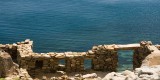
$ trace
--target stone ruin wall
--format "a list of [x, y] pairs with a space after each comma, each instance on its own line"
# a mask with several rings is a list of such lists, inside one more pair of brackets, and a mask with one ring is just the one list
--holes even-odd
[[[91, 69], [98, 71], [116, 71], [116, 70], [118, 66], [118, 49], [115, 48], [115, 45], [103, 45], [93, 46], [93, 48], [92, 49], [87, 51], [88, 52], [67, 52], [59, 53], [55, 52], [43, 53], [37, 53], [33, 52], [32, 48], [33, 42], [34, 41], [26, 40], [22, 42], [18, 42], [13, 44], [0, 45], [0, 49], [1, 49], [10, 54], [13, 59], [15, 59], [14, 61], [19, 64], [19, 67], [22, 68], [27, 69], [33, 76], [35, 73], [42, 72], [40, 71], [48, 73], [58, 71], [60, 70], [68, 72], [76, 72], [83, 71], [85, 70], [84, 61], [87, 60], [91, 60]], [[134, 68], [139, 67], [141, 66], [142, 62], [145, 58], [145, 57], [151, 53], [147, 46], [153, 45], [147, 42], [141, 42], [140, 44], [141, 46], [132, 50], [134, 50], [133, 59], [133, 66]], [[64, 61], [64, 65], [61, 65], [61, 61], [63, 60]]]
[[4, 45], [0, 44], [0, 49], [5, 52], [9, 53], [14, 61], [16, 62], [17, 60], [16, 61], [17, 57], [17, 44], [8, 44]]
[[98, 45], [100, 46], [95, 46], [92, 48], [93, 49], [88, 51], [90, 57], [90, 55], [91, 55], [95, 56], [92, 58], [92, 68], [93, 70], [102, 71], [116, 71], [116, 69], [118, 66], [118, 54], [116, 50], [114, 50], [113, 45]]
[[149, 50], [148, 46], [151, 46], [153, 44], [150, 42], [143, 41], [139, 44], [142, 45], [138, 48], [134, 50], [133, 59], [133, 67], [134, 69], [140, 67], [141, 67], [143, 61], [150, 53], [151, 55], [151, 50]]
[[[16, 63], [18, 63], [20, 68], [24, 68], [28, 70], [30, 73], [42, 71], [45, 72], [54, 72], [58, 70], [61, 70], [69, 72], [83, 71], [85, 70], [84, 61], [86, 60], [90, 60], [92, 61], [91, 64], [93, 70], [104, 71], [116, 71], [117, 63], [118, 62], [117, 51], [114, 51], [114, 49], [106, 45], [104, 45], [94, 46], [92, 50], [90, 50], [87, 52], [69, 52], [59, 53], [55, 52], [43, 53], [37, 53], [33, 52], [32, 47], [33, 41], [27, 40], [25, 40], [25, 41], [12, 44], [0, 45], [0, 48], [6, 52], [9, 53]], [[65, 64], [63, 65], [59, 64], [62, 63], [59, 61], [64, 60], [65, 62]]]
[[[35, 53], [33, 52], [31, 46], [32, 48], [32, 42], [28, 41], [26, 41], [17, 45], [17, 51], [18, 55], [17, 59], [19, 66], [26, 69], [31, 73], [36, 73], [40, 71], [42, 71], [48, 73], [58, 71], [60, 70], [68, 72], [76, 72], [83, 71], [85, 70], [84, 61], [87, 60], [91, 60], [91, 67], [93, 70], [102, 71], [116, 71], [118, 59], [117, 51], [113, 51], [115, 50], [110, 46], [108, 45], [104, 45], [94, 46], [91, 51], [90, 49], [88, 52], [69, 52], [59, 53], [55, 52], [43, 53]], [[64, 65], [62, 65], [60, 64], [63, 59], [64, 61]]]

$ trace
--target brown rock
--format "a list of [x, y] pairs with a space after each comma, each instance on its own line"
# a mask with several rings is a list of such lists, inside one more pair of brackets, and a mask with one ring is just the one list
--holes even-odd
[[0, 66], [1, 64], [0, 71], [0, 77], [5, 77], [11, 75], [12, 75], [12, 73], [16, 71], [16, 69], [18, 66], [13, 62], [11, 57], [8, 53], [4, 52], [1, 52], [0, 50]]

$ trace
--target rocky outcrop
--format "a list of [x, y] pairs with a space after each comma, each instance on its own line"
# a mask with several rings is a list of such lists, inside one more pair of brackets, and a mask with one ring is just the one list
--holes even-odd
[[158, 50], [158, 48], [152, 45], [153, 46], [148, 46], [148, 49], [152, 52], [146, 57], [145, 58], [143, 61], [141, 66], [147, 66], [160, 65], [160, 50]]
[[29, 72], [24, 69], [18, 67], [20, 66], [16, 63], [14, 62], [13, 61], [10, 55], [10, 54], [0, 49], [0, 66], [1, 64], [0, 71], [0, 78], [2, 78], [2, 77], [6, 79], [4, 80], [10, 80], [17, 79], [26, 80], [30, 79], [31, 80], [32, 79], [28, 73]]
[[7, 77], [5, 77], [5, 80], [33, 80], [28, 73], [29, 72], [25, 69], [19, 68], [21, 69], [17, 69], [17, 72], [13, 72], [11, 73], [15, 73]]
[[16, 69], [18, 69], [18, 65], [13, 62], [11, 56], [9, 55], [10, 54], [2, 50], [0, 52], [0, 66], [1, 64], [0, 71], [0, 77], [6, 77], [12, 75], [15, 71], [16, 73]]
[[94, 73], [90, 73], [92, 74], [83, 74], [85, 75], [79, 74], [74, 74], [76, 75], [71, 77], [65, 74], [61, 75], [63, 76], [56, 77], [52, 77], [48, 80], [101, 80], [101, 78], [96, 75], [98, 74]]
[[155, 65], [157, 66], [147, 67], [149, 66], [144, 66], [140, 68], [136, 68], [133, 72], [128, 70], [124, 71], [120, 73], [113, 72], [106, 75], [102, 80], [160, 80], [160, 65]]

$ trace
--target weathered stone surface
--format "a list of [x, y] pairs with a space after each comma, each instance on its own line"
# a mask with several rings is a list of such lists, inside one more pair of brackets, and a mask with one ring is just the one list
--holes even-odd
[[98, 48], [95, 52], [94, 54], [95, 54], [94, 58], [92, 58], [92, 69], [100, 71], [116, 71], [116, 69], [118, 65], [117, 66], [118, 61], [118, 58], [117, 51], [113, 51], [115, 50], [110, 48], [110, 47], [114, 48], [113, 47], [112, 45], [109, 46], [105, 45], [103, 46], [98, 46]]
[[11, 56], [7, 53], [3, 51], [0, 51], [0, 66], [1, 64], [0, 71], [0, 77], [6, 77], [13, 74], [13, 72], [15, 72], [18, 67], [12, 60]]
[[66, 68], [67, 73], [68, 72], [73, 71], [73, 72], [78, 71], [84, 71], [84, 57], [80, 56], [75, 56], [77, 57], [67, 57], [66, 60], [66, 66], [65, 64]]
[[144, 42], [144, 41], [139, 44], [142, 46], [134, 50], [133, 59], [133, 68], [137, 68], [141, 66], [142, 64], [142, 62], [144, 62], [146, 57], [151, 54], [151, 50], [149, 48], [150, 45], [151, 47], [150, 43]]
[[149, 66], [144, 66], [140, 68], [136, 68], [134, 72], [130, 71], [127, 70], [120, 73], [114, 73], [116, 72], [109, 73], [101, 80], [160, 80], [160, 65], [156, 65], [158, 66], [147, 67]]
[[145, 58], [142, 63], [142, 66], [147, 66], [160, 65], [160, 52], [157, 47], [153, 46], [147, 46], [150, 51], [153, 51], [146, 57]]
[[88, 74], [81, 76], [85, 79], [90, 78], [97, 78], [98, 77], [96, 73], [91, 73], [93, 74]]
[[127, 79], [132, 80], [134, 80], [138, 77], [134, 74], [135, 73], [128, 70], [124, 70], [126, 71], [122, 72], [122, 76], [123, 75], [127, 77]]

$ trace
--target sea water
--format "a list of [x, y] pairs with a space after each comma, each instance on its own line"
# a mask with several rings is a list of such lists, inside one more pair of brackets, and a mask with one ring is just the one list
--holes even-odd
[[[22, 41], [29, 38], [34, 41], [34, 52], [49, 52], [54, 51], [58, 52], [71, 51], [86, 51], [92, 48], [93, 45], [106, 44], [119, 44], [138, 43], [143, 40], [151, 40], [155, 44], [160, 44], [160, 0], [0, 0], [0, 43], [13, 43], [18, 41]], [[119, 51], [119, 63], [120, 63], [119, 67], [124, 68], [124, 65], [131, 67], [132, 63], [132, 51]], [[85, 62], [87, 65], [91, 63]]]

